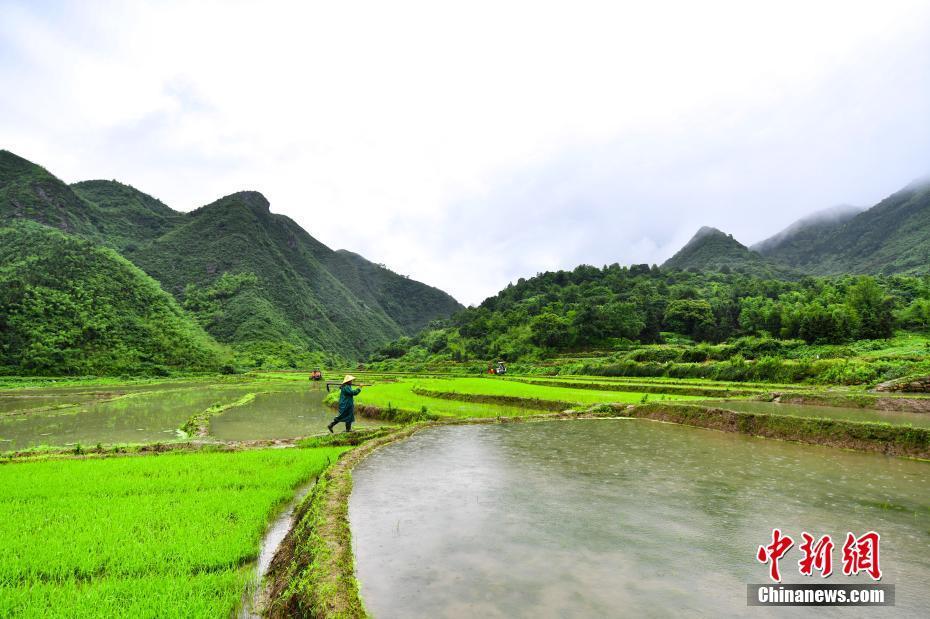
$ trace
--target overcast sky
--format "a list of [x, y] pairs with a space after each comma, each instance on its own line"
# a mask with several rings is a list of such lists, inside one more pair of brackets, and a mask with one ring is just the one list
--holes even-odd
[[257, 189], [269, 198], [272, 211], [288, 215], [332, 248], [345, 248], [449, 292], [466, 304], [477, 303], [519, 277], [580, 264], [662, 263], [702, 225], [718, 226], [748, 245], [769, 236], [805, 214], [837, 204], [871, 205], [930, 170], [930, 1], [707, 2], [404, 2], [57, 2], [0, 0], [0, 145], [40, 164], [68, 182], [95, 178], [120, 179], [185, 212], [240, 189]]

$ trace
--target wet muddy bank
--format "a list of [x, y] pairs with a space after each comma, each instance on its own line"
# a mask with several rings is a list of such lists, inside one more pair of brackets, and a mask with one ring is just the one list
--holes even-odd
[[[423, 411], [416, 411], [393, 407], [382, 407], [360, 403], [355, 403], [355, 410], [356, 416], [368, 419], [403, 424], [434, 421], [440, 419], [439, 415]], [[334, 402], [329, 405], [335, 415], [338, 409], [338, 402]]]
[[265, 585], [271, 563], [285, 537], [295, 524], [295, 510], [311, 490], [316, 482], [315, 478], [297, 489], [295, 495], [272, 521], [262, 538], [253, 576], [244, 593], [240, 610], [237, 614], [239, 619], [260, 619], [268, 599], [268, 591]]
[[859, 394], [819, 393], [797, 393], [773, 392], [759, 398], [759, 400], [802, 405], [819, 406], [872, 408], [878, 410], [923, 413], [930, 413], [930, 398], [923, 397], [885, 396], [865, 393]]
[[852, 422], [834, 419], [784, 416], [780, 415], [739, 412], [722, 408], [680, 404], [647, 404], [632, 407], [612, 406], [607, 408], [613, 412], [633, 417], [650, 419], [698, 427], [791, 441], [913, 458], [930, 459], [930, 429], [871, 423]]
[[160, 443], [152, 443], [129, 445], [106, 445], [76, 448], [70, 447], [29, 449], [2, 453], [0, 457], [0, 465], [11, 462], [17, 462], [25, 460], [56, 459], [82, 459], [116, 457], [146, 456], [174, 452], [217, 451], [238, 451], [276, 447], [292, 447], [307, 439], [284, 439], [282, 440], [220, 441], [206, 440], [194, 440]]
[[210, 421], [212, 417], [219, 415], [230, 409], [247, 404], [253, 401], [259, 393], [248, 393], [235, 401], [222, 404], [216, 404], [201, 412], [194, 415], [187, 420], [179, 429], [187, 435], [200, 438], [206, 437], [209, 433]]
[[[294, 514], [294, 525], [284, 538], [271, 562], [268, 572], [268, 593], [265, 615], [271, 617], [333, 617], [354, 618], [368, 616], [358, 592], [352, 546], [352, 536], [348, 518], [348, 500], [352, 490], [352, 468], [376, 449], [407, 437], [427, 426], [415, 425], [381, 434], [345, 453], [318, 478], [310, 493], [297, 507]], [[367, 438], [359, 432], [360, 439]]]

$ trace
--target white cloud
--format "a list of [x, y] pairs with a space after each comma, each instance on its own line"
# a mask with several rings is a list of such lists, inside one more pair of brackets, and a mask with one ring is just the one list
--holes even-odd
[[346, 247], [475, 303], [521, 275], [583, 263], [662, 262], [702, 223], [722, 227], [748, 243], [764, 237], [809, 211], [840, 202], [868, 204], [930, 168], [930, 6], [923, 2], [701, 2], [620, 3], [616, 2], [86, 3], [51, 5], [5, 1], [0, 10], [0, 137], [5, 147], [41, 163], [67, 180], [116, 177], [187, 211], [238, 189], [255, 188], [269, 196], [274, 211], [289, 215], [330, 246]]

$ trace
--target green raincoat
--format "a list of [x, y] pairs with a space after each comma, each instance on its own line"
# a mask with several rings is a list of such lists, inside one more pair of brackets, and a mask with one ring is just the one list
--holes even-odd
[[344, 422], [351, 423], [355, 422], [354, 411], [354, 397], [361, 392], [361, 388], [354, 388], [349, 384], [341, 385], [339, 403], [339, 414], [334, 423]]

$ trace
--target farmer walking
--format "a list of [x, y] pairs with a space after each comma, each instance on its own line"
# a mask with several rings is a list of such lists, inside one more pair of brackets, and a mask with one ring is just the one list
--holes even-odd
[[351, 426], [355, 419], [354, 412], [354, 397], [360, 393], [362, 389], [353, 387], [352, 383], [356, 378], [351, 375], [346, 375], [341, 383], [339, 403], [339, 415], [327, 426], [331, 434], [335, 425], [341, 422], [345, 423], [347, 432], [351, 432]]

